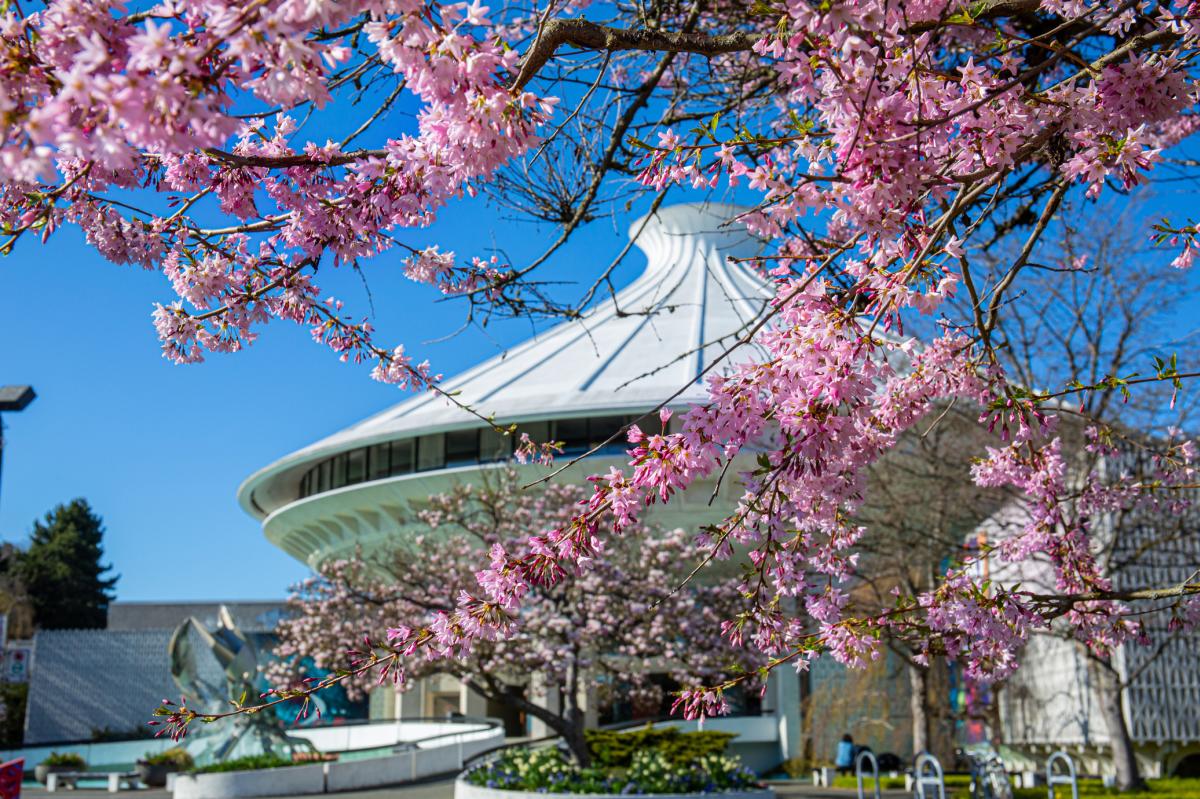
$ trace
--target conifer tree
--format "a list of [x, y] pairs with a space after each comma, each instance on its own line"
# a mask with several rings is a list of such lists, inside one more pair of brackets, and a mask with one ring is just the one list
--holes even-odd
[[118, 576], [105, 577], [112, 567], [102, 563], [103, 522], [84, 499], [78, 498], [66, 504], [61, 504], [45, 515], [44, 521], [35, 521], [27, 550], [20, 558], [18, 570], [32, 601], [36, 625], [43, 629], [102, 628], [106, 626], [107, 610]]

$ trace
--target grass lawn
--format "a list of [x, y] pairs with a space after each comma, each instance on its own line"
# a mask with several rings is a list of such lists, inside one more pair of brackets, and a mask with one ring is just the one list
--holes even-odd
[[[1148, 780], [1148, 791], [1123, 794], [1113, 789], [1105, 788], [1100, 780], [1081, 780], [1079, 784], [1079, 796], [1084, 797], [1119, 796], [1142, 797], [1153, 797], [1157, 799], [1200, 799], [1200, 779], [1169, 778]], [[969, 777], [962, 775], [949, 775], [945, 778], [948, 799], [969, 799]], [[1014, 790], [1014, 799], [1047, 799], [1047, 789], [1043, 787]], [[904, 778], [881, 777], [881, 787], [885, 790], [904, 789]], [[833, 783], [835, 788], [855, 789], [857, 785], [856, 778], [847, 776], [838, 776]], [[1057, 791], [1056, 797], [1070, 799], [1070, 789], [1061, 785]], [[866, 781], [865, 785], [869, 787], [871, 782]]]

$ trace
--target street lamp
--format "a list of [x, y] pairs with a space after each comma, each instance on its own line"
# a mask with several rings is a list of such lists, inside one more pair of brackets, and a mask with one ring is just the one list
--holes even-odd
[[[6, 386], [0, 387], [0, 415], [4, 412], [18, 412], [23, 410], [37, 397], [31, 386], [25, 385], [23, 386]], [[2, 416], [0, 416], [0, 473], [2, 473], [2, 461], [4, 444], [3, 433], [4, 426]]]

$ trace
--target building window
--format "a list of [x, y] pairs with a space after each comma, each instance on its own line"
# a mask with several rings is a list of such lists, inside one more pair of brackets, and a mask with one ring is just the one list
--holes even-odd
[[337, 489], [345, 486], [347, 482], [347, 453], [343, 453], [334, 457], [332, 461], [331, 489]]
[[375, 480], [385, 478], [391, 474], [390, 454], [391, 450], [391, 445], [387, 443], [371, 446], [369, 456], [369, 480]]
[[444, 439], [444, 463], [446, 467], [461, 466], [479, 462], [479, 432], [476, 428], [471, 430], [454, 431], [446, 433]]
[[412, 438], [399, 441], [392, 442], [390, 449], [391, 461], [389, 474], [394, 475], [411, 473], [414, 469], [414, 458], [415, 442]]
[[444, 436], [440, 434], [423, 436], [418, 439], [417, 456], [417, 470], [421, 471], [442, 468], [444, 464]]
[[[363, 482], [422, 471], [507, 460], [513, 453], [513, 438], [490, 428], [473, 428], [382, 443], [347, 451], [326, 459], [303, 473], [298, 487], [301, 498]], [[633, 416], [604, 416], [522, 423], [520, 429], [538, 443], [553, 440], [563, 442], [564, 455], [575, 456], [589, 451], [637, 417]], [[629, 447], [623, 436], [597, 450], [597, 454], [619, 454]]]
[[363, 482], [366, 477], [366, 472], [367, 448], [361, 448], [347, 452], [347, 474], [346, 481], [347, 485]]
[[512, 436], [506, 436], [491, 428], [484, 428], [479, 431], [479, 462], [491, 462], [505, 460], [512, 455]]
[[553, 438], [561, 443], [563, 447], [563, 454], [570, 455], [576, 455], [585, 452], [588, 448], [589, 439], [587, 418], [557, 420], [554, 425], [555, 432]]

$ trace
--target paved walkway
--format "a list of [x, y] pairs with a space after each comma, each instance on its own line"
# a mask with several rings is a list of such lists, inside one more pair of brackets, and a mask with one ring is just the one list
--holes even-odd
[[[820, 788], [807, 783], [793, 783], [789, 782], [781, 783], [772, 782], [771, 785], [774, 789], [778, 799], [849, 799], [857, 796], [857, 791], [852, 789]], [[883, 790], [880, 795], [886, 799], [911, 799], [912, 794], [901, 790]], [[868, 791], [868, 796], [874, 795]]]
[[[335, 794], [318, 794], [311, 797], [295, 796], [281, 797], [278, 799], [316, 799], [320, 797], [335, 796], [339, 799], [452, 799], [454, 778], [440, 778], [417, 783]], [[117, 799], [122, 796], [139, 799], [171, 799], [171, 794], [162, 789], [127, 791], [114, 795], [102, 789], [82, 789], [49, 793], [41, 787], [23, 789], [23, 796], [42, 799], [101, 799], [108, 796]], [[807, 783], [771, 783], [779, 799], [849, 799], [856, 796], [856, 792], [852, 790], [817, 788]], [[888, 799], [905, 799], [911, 795], [901, 791], [883, 791], [882, 796]]]
[[[289, 795], [286, 799], [314, 799], [318, 797], [336, 796], [340, 799], [453, 799], [453, 778], [440, 778], [440, 779], [397, 786], [333, 794], [318, 794], [311, 798], [293, 795]], [[35, 797], [39, 799], [94, 799], [127, 797], [131, 799], [171, 799], [171, 794], [163, 789], [149, 789], [133, 791], [123, 791], [118, 794], [110, 794], [106, 790], [89, 788], [49, 793], [42, 787], [31, 788], [26, 786], [21, 793], [25, 797]]]

